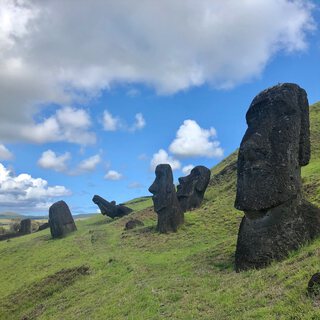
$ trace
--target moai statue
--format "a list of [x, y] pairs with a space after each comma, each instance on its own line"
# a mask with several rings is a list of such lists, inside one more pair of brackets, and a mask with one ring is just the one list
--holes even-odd
[[153, 195], [154, 210], [157, 212], [158, 216], [157, 230], [161, 233], [166, 233], [171, 231], [176, 232], [178, 227], [184, 222], [184, 215], [181, 208], [177, 198], [175, 187], [173, 183], [173, 177], [172, 170], [169, 164], [161, 164], [156, 167], [155, 172], [156, 176], [155, 180], [149, 188], [149, 190]]
[[28, 218], [26, 219], [21, 220], [20, 224], [19, 233], [24, 234], [28, 234], [32, 233], [32, 226], [31, 219]]
[[95, 194], [92, 200], [100, 209], [102, 215], [106, 215], [114, 219], [116, 217], [121, 217], [126, 215], [132, 212], [133, 210], [123, 205], [116, 205], [116, 204], [115, 200], [110, 202], [101, 197]]
[[284, 83], [263, 91], [254, 98], [246, 115], [248, 128], [242, 140], [238, 154], [237, 191], [235, 207], [245, 213], [240, 226], [235, 257], [235, 264], [236, 270], [265, 267], [273, 260], [280, 260], [286, 257], [290, 251], [294, 250], [320, 233], [320, 210], [302, 197], [301, 186], [301, 167], [308, 164], [310, 156], [309, 108], [306, 92], [296, 84]]
[[51, 234], [53, 238], [56, 238], [64, 236], [69, 233], [77, 230], [75, 223], [69, 208], [67, 204], [63, 201], [59, 201], [55, 203], [49, 208], [49, 221], [48, 221], [50, 228]]
[[178, 179], [180, 184], [177, 187], [177, 196], [182, 210], [185, 212], [194, 208], [198, 208], [201, 204], [207, 187], [210, 180], [211, 171], [204, 166], [196, 166], [191, 170], [190, 174], [184, 177], [181, 177]]

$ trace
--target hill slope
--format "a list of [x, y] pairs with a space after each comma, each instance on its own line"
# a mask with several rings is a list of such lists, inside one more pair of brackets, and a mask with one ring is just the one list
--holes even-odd
[[[212, 169], [213, 175], [201, 209], [186, 213], [186, 223], [177, 233], [165, 235], [155, 233], [156, 216], [150, 206], [150, 199], [132, 201], [136, 211], [129, 217], [137, 217], [145, 222], [145, 226], [131, 231], [123, 231], [123, 227], [129, 216], [113, 221], [99, 215], [77, 223], [78, 231], [61, 240], [51, 240], [48, 230], [0, 243], [0, 319], [204, 319], [320, 319], [320, 300], [309, 299], [305, 293], [308, 280], [313, 273], [320, 271], [320, 239], [300, 249], [283, 262], [275, 263], [266, 269], [235, 273], [233, 267], [235, 246], [239, 223], [243, 214], [233, 208], [236, 177], [236, 152]], [[311, 107], [312, 159], [310, 164], [302, 170], [306, 196], [314, 203], [320, 206], [320, 103]]]

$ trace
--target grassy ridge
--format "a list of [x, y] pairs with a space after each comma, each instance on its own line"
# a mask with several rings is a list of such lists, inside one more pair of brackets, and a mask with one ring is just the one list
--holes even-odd
[[[305, 295], [307, 282], [313, 273], [320, 271], [320, 239], [300, 249], [283, 262], [275, 263], [266, 269], [235, 273], [233, 267], [236, 238], [242, 213], [233, 208], [235, 193], [236, 165], [236, 153], [233, 153], [212, 170], [213, 175], [202, 208], [186, 213], [186, 223], [177, 233], [165, 235], [158, 234], [155, 230], [156, 216], [150, 207], [151, 199], [134, 200], [126, 204], [136, 210], [131, 216], [144, 220], [145, 226], [131, 231], [124, 231], [123, 227], [129, 216], [114, 221], [100, 215], [77, 223], [78, 231], [61, 240], [51, 240], [47, 230], [5, 242], [0, 242], [0, 319], [69, 319], [215, 319], [320, 319], [320, 300], [311, 299]], [[320, 206], [319, 190], [320, 172], [320, 104], [311, 107], [311, 136], [313, 156], [310, 165], [302, 169], [305, 194], [311, 201]]]

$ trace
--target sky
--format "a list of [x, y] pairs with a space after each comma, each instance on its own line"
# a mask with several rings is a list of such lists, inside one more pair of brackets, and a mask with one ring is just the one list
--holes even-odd
[[47, 214], [51, 204], [59, 200], [66, 201], [73, 214], [98, 212], [91, 199], [96, 194], [119, 203], [141, 196], [151, 195], [147, 190], [155, 178], [154, 171], [157, 164], [169, 163], [173, 170], [175, 182], [197, 165], [213, 167], [237, 148], [246, 129], [245, 114], [254, 96], [264, 89], [282, 82], [295, 82], [307, 91], [310, 104], [320, 100], [320, 31], [320, 1], [296, 0], [160, 0], [97, 0], [87, 1], [0, 0], [0, 212], [8, 211], [33, 215]]

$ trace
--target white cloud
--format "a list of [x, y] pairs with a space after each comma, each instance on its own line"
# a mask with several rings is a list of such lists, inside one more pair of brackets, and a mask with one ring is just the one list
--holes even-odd
[[0, 144], [0, 160], [9, 160], [13, 158], [13, 154], [2, 144]]
[[[216, 87], [230, 87], [259, 76], [273, 56], [282, 51], [293, 52], [304, 50], [307, 46], [306, 35], [314, 26], [311, 1], [291, 0], [251, 0], [245, 1], [231, 0], [223, 1], [201, 0], [172, 0], [93, 1], [81, 0], [75, 1], [1, 0], [0, 5], [0, 94], [1, 98], [0, 113], [0, 138], [3, 143], [11, 137], [22, 139], [25, 135], [15, 135], [16, 128], [34, 126], [33, 117], [47, 102], [63, 105], [98, 96], [102, 90], [119, 83], [131, 84], [142, 83], [154, 87], [159, 93], [171, 93], [208, 83]], [[50, 126], [52, 131], [57, 127], [53, 120], [36, 129], [36, 141], [42, 141], [39, 132]]]
[[114, 170], [109, 170], [105, 176], [104, 178], [108, 180], [112, 180], [114, 181], [122, 179], [122, 174]]
[[143, 113], [137, 113], [135, 116], [135, 122], [130, 126], [127, 125], [125, 121], [116, 116], [113, 116], [109, 111], [105, 110], [103, 114], [103, 127], [105, 131], [112, 131], [121, 130], [125, 131], [134, 132], [138, 130], [141, 130], [146, 124], [146, 122], [142, 114]]
[[172, 170], [175, 170], [180, 169], [181, 165], [180, 161], [177, 160], [168, 155], [168, 154], [165, 150], [161, 149], [156, 153], [154, 154], [151, 160], [150, 165], [151, 170], [155, 170], [156, 166], [160, 164], [168, 164], [171, 166]]
[[97, 155], [92, 156], [80, 162], [80, 163], [78, 166], [78, 170], [81, 172], [86, 172], [95, 170], [96, 166], [101, 162], [101, 157], [98, 153]]
[[112, 116], [112, 114], [106, 110], [105, 109], [103, 116], [103, 126], [104, 130], [109, 131], [115, 131], [119, 129], [121, 125], [119, 118]]
[[194, 165], [190, 164], [191, 165], [187, 165], [182, 168], [182, 171], [184, 175], [189, 175], [191, 171], [194, 167]]
[[215, 140], [211, 140], [216, 137], [216, 130], [213, 128], [208, 129], [204, 129], [199, 126], [196, 121], [192, 120], [185, 120], [183, 124], [180, 127], [177, 132], [176, 137], [169, 147], [170, 151], [177, 156], [182, 157], [195, 157], [199, 156], [210, 157], [219, 157], [223, 156], [223, 149], [218, 145], [220, 145], [219, 141]]
[[43, 210], [44, 208], [48, 209], [50, 202], [53, 198], [71, 195], [71, 191], [63, 186], [49, 186], [47, 181], [41, 178], [33, 178], [30, 174], [23, 173], [16, 176], [8, 169], [4, 165], [0, 163], [0, 205], [2, 209], [14, 208], [16, 210], [29, 210], [29, 212], [36, 211], [40, 209]]
[[145, 127], [146, 123], [146, 122], [142, 114], [143, 113], [137, 113], [135, 116], [135, 122], [131, 128], [130, 127], [130, 131], [133, 131], [140, 130]]
[[43, 152], [39, 160], [38, 161], [38, 165], [46, 169], [51, 169], [58, 172], [63, 172], [67, 170], [67, 166], [66, 162], [71, 158], [69, 151], [59, 156], [55, 155], [57, 154], [50, 149], [44, 152]]
[[[96, 140], [95, 134], [89, 130], [91, 123], [89, 114], [83, 109], [79, 109], [66, 106], [57, 110], [55, 114], [45, 119], [41, 122], [36, 123], [32, 120], [29, 124], [28, 122], [19, 124], [15, 126], [6, 123], [0, 130], [0, 135], [4, 140], [13, 141], [27, 141], [37, 143], [56, 142], [61, 141], [83, 145], [93, 144]], [[0, 108], [0, 114], [1, 112], [1, 106]]]

